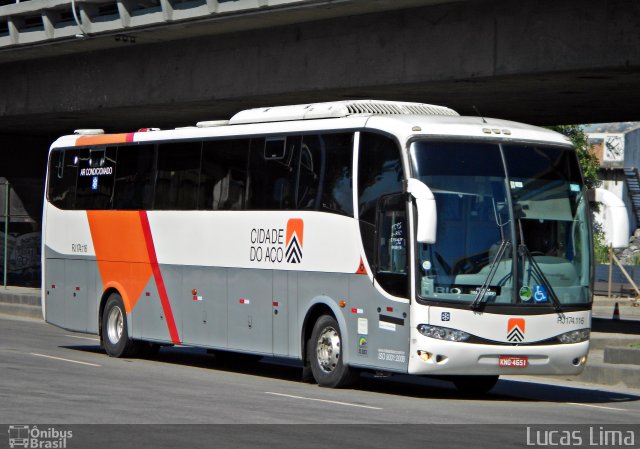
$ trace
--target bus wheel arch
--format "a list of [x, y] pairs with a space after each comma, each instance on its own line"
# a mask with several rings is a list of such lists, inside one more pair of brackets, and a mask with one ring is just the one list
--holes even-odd
[[104, 291], [100, 301], [99, 307], [98, 312], [99, 310], [98, 319], [98, 333], [100, 341], [102, 347], [102, 343], [103, 329], [102, 330], [103, 323], [103, 316], [105, 307], [108, 300], [112, 294], [116, 294], [121, 295], [116, 289], [112, 287]]
[[344, 349], [343, 327], [332, 310], [327, 304], [317, 304], [308, 313], [303, 326], [303, 358], [305, 367], [303, 373], [303, 379], [307, 380], [312, 377], [319, 385], [332, 388], [349, 387], [359, 378], [359, 372], [345, 363]]
[[318, 303], [311, 307], [311, 308], [307, 313], [304, 320], [301, 335], [302, 342], [301, 340], [302, 359], [306, 366], [308, 363], [308, 344], [310, 340], [312, 331], [315, 324], [319, 317], [326, 314], [335, 317], [335, 315], [330, 307], [323, 303]]
[[101, 307], [101, 333], [100, 338], [101, 344], [109, 356], [114, 357], [120, 357], [135, 356], [139, 351], [140, 347], [140, 343], [133, 340], [129, 336], [127, 325], [127, 315], [122, 297], [119, 292], [114, 289], [107, 297], [103, 307]]

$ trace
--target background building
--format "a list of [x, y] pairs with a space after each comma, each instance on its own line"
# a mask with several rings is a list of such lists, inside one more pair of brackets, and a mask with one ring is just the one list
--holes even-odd
[[629, 247], [629, 238], [638, 228], [640, 224], [640, 180], [638, 170], [640, 166], [640, 122], [624, 122], [618, 123], [589, 125], [585, 127], [589, 142], [600, 162], [600, 178], [604, 181], [596, 194], [596, 198], [602, 205], [596, 219], [602, 225], [607, 243], [617, 248]]

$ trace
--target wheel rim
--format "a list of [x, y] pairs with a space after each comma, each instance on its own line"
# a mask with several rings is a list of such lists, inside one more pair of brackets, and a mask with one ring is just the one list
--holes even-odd
[[111, 343], [116, 344], [120, 341], [123, 333], [124, 324], [124, 320], [122, 310], [117, 305], [110, 310], [107, 322], [107, 334], [108, 338]]
[[320, 334], [317, 341], [317, 360], [320, 367], [324, 372], [331, 373], [337, 366], [340, 355], [340, 345], [341, 347], [340, 336], [335, 328], [326, 326]]

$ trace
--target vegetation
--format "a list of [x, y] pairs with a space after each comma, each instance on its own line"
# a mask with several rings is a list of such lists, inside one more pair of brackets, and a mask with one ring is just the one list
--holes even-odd
[[588, 189], [593, 189], [601, 185], [601, 181], [598, 177], [599, 162], [595, 154], [591, 151], [591, 147], [588, 143], [587, 136], [580, 125], [560, 125], [551, 127], [552, 130], [559, 132], [568, 137], [576, 148], [578, 156], [583, 173], [585, 184]]
[[609, 249], [605, 241], [604, 232], [601, 227], [598, 223], [594, 222], [593, 225], [593, 233], [594, 253], [595, 263], [600, 264], [609, 264], [609, 255], [608, 253]]
[[[599, 161], [591, 149], [586, 135], [581, 126], [577, 125], [560, 125], [551, 127], [552, 130], [559, 132], [568, 137], [576, 148], [587, 189], [594, 189], [600, 185], [602, 181], [598, 178]], [[594, 255], [596, 263], [609, 263], [608, 247], [605, 242], [603, 229], [593, 220]]]

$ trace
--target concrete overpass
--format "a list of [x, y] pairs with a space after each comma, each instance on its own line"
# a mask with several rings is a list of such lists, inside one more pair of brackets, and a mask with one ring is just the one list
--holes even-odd
[[640, 2], [633, 0], [458, 0], [190, 0], [78, 0], [75, 6], [80, 25], [75, 24], [69, 0], [33, 0], [0, 7], [0, 134], [58, 135], [79, 127], [100, 127], [109, 130], [128, 130], [145, 126], [174, 127], [206, 119], [225, 118], [246, 107], [351, 98], [376, 98], [427, 102], [450, 106], [464, 114], [475, 114], [473, 105], [484, 115], [544, 124], [629, 120], [639, 119], [640, 92]]

